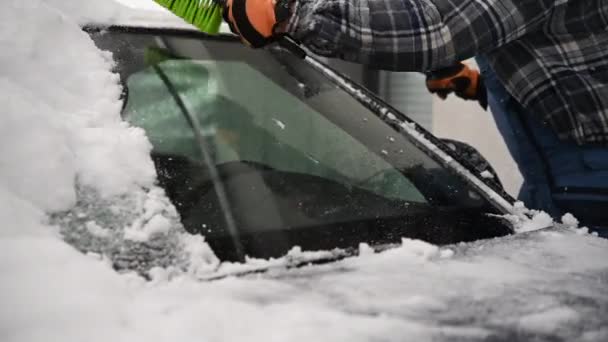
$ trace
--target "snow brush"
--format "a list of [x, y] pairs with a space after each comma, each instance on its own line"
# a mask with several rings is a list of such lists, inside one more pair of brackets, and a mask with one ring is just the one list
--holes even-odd
[[[219, 33], [219, 29], [223, 19], [222, 12], [225, 4], [225, 0], [153, 0], [157, 3], [168, 9], [173, 13], [196, 27], [203, 32], [213, 35]], [[306, 53], [293, 38], [287, 35], [278, 36], [277, 42], [284, 48], [289, 50], [297, 56], [303, 59], [306, 57]]]
[[203, 32], [214, 35], [218, 33], [222, 20], [222, 4], [220, 0], [153, 0], [167, 9], [187, 22], [193, 25]]

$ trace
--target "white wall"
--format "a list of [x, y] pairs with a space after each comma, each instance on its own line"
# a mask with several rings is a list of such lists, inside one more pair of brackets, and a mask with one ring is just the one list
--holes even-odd
[[507, 192], [516, 197], [521, 185], [522, 179], [521, 175], [509, 153], [497, 129], [490, 111], [486, 112], [474, 101], [465, 101], [451, 96], [445, 102], [436, 97], [433, 102], [433, 133], [439, 137], [449, 138], [469, 143], [479, 151], [490, 163], [495, 169]]
[[379, 73], [379, 87], [378, 91], [383, 99], [415, 121], [426, 129], [432, 132], [433, 121], [434, 119], [432, 114], [433, 96], [427, 90], [425, 84], [426, 77], [421, 73], [407, 72], [385, 72]]

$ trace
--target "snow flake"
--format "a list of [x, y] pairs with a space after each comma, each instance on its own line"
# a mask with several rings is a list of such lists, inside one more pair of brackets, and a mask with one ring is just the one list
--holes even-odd
[[272, 119], [277, 126], [282, 130], [285, 130], [286, 126], [283, 122], [275, 118], [272, 118]]
[[489, 179], [493, 179], [494, 177], [494, 176], [490, 171], [486, 170], [484, 170], [484, 171], [480, 173], [480, 175], [482, 178]]

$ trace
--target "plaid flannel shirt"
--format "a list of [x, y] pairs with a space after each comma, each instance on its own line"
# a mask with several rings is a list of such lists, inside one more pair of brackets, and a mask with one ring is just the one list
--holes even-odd
[[608, 0], [295, 0], [294, 14], [288, 24], [288, 31], [313, 51], [321, 55], [359, 62], [376, 68], [401, 71], [427, 71], [447, 66], [479, 54], [486, 55], [498, 77], [508, 90], [529, 112], [539, 116], [543, 122], [548, 123], [562, 140], [571, 139], [580, 144], [608, 145]]

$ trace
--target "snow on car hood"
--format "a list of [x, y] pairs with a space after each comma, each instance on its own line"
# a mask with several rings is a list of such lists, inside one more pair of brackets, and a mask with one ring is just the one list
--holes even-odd
[[[0, 284], [0, 335], [3, 341], [360, 341], [449, 340], [574, 340], [605, 341], [608, 337], [608, 241], [590, 236], [583, 230], [567, 229], [535, 232], [441, 249], [419, 241], [404, 240], [402, 246], [379, 254], [361, 245], [360, 256], [329, 264], [286, 270], [281, 260], [251, 260], [248, 265], [219, 264], [202, 239], [184, 235], [175, 212], [160, 189], [154, 187], [155, 171], [148, 155], [150, 146], [142, 131], [121, 122], [118, 77], [109, 71], [113, 67], [111, 56], [98, 50], [78, 25], [86, 17], [120, 15], [107, 1], [7, 0], [0, 14], [0, 92], [4, 100], [0, 140], [0, 271], [4, 275]], [[260, 267], [275, 265], [268, 272], [201, 282], [201, 275]], [[110, 261], [126, 269], [151, 270], [148, 282], [134, 273], [118, 273], [111, 268]]]
[[[0, 15], [0, 91], [2, 98], [2, 122], [0, 130], [0, 268], [4, 275], [1, 294], [1, 303], [9, 303], [7, 297], [20, 298], [23, 303], [38, 303], [38, 309], [24, 308], [23, 317], [27, 318], [41, 310], [47, 296], [58, 297], [64, 291], [75, 294], [69, 287], [88, 288], [92, 293], [71, 299], [77, 304], [80, 299], [103, 300], [104, 289], [93, 290], [98, 284], [96, 275], [79, 278], [92, 270], [107, 267], [98, 261], [85, 258], [62, 240], [70, 242], [81, 251], [102, 254], [124, 268], [144, 270], [172, 265], [186, 272], [213, 266], [217, 261], [202, 239], [185, 234], [175, 211], [159, 188], [155, 187], [156, 175], [149, 153], [152, 147], [141, 129], [130, 127], [120, 119], [121, 89], [118, 76], [110, 71], [114, 64], [111, 55], [96, 48], [88, 35], [79, 29], [81, 14], [91, 15], [97, 13], [104, 18], [115, 10], [115, 6], [96, 1], [31, 1], [9, 0], [3, 3]], [[0, 320], [3, 329], [0, 333], [4, 341], [9, 324], [17, 330], [20, 310], [3, 305]], [[57, 308], [48, 307], [51, 316]], [[45, 291], [38, 291], [41, 284], [45, 286]], [[56, 318], [67, 319], [67, 314]]]

